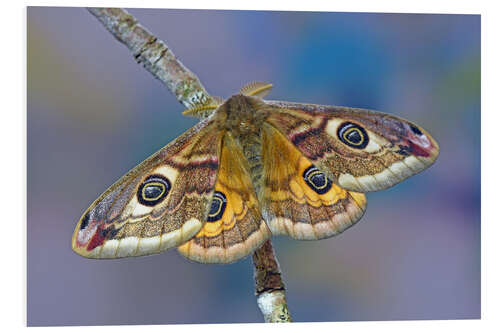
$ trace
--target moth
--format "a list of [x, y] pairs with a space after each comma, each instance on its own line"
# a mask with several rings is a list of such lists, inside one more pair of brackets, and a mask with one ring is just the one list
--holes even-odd
[[249, 255], [272, 235], [286, 235], [299, 240], [316, 240], [335, 236], [353, 225], [363, 216], [367, 201], [363, 193], [386, 189], [427, 168], [436, 160], [439, 152], [438, 144], [425, 130], [413, 123], [391, 115], [363, 109], [263, 100], [273, 85], [256, 81], [243, 87], [240, 92], [225, 100], [214, 97], [211, 104], [186, 110], [184, 114], [202, 118], [196, 125], [130, 171], [107, 190], [86, 210], [77, 225], [72, 238], [72, 248], [79, 255], [90, 258], [117, 258], [155, 254], [176, 247], [181, 254], [193, 261], [204, 263], [231, 263]]

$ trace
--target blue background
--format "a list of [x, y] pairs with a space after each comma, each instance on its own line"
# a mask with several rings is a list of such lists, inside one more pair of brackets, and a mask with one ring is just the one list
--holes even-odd
[[[131, 9], [130, 13], [167, 44], [186, 66], [198, 75], [210, 93], [225, 97], [237, 92], [244, 83], [256, 80], [271, 82], [276, 86], [268, 99], [369, 108], [390, 113], [412, 120], [428, 130], [440, 144], [441, 154], [433, 167], [386, 191], [368, 194], [368, 209], [361, 222], [338, 237], [306, 243], [282, 237], [272, 239], [286, 283], [289, 307], [294, 321], [329, 321], [480, 318], [480, 15], [389, 14]], [[249, 258], [228, 266], [193, 264], [172, 250], [157, 256], [100, 261], [84, 259], [71, 251], [71, 234], [82, 212], [115, 180], [194, 124], [196, 120], [181, 115], [183, 108], [164, 86], [140, 66], [125, 47], [115, 40], [94, 17], [82, 8], [29, 7], [27, 16], [28, 206], [28, 325], [72, 325], [263, 322], [254, 297], [252, 264]]]

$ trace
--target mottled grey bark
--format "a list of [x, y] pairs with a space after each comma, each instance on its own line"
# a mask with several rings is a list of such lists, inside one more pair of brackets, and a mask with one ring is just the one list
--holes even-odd
[[[145, 68], [157, 78], [164, 83], [167, 87], [186, 108], [199, 107], [210, 103], [213, 99], [206, 91], [197, 76], [187, 69], [175, 56], [165, 43], [160, 40], [139, 24], [137, 20], [124, 9], [114, 8], [87, 8], [97, 18], [116, 39], [127, 46], [138, 63], [142, 63]], [[285, 288], [277, 260], [270, 240], [267, 240], [253, 255], [255, 286], [255, 291], [257, 302], [266, 322], [291, 322], [285, 295]]]
[[291, 317], [289, 313], [285, 295], [285, 287], [281, 277], [281, 272], [270, 240], [267, 240], [260, 248], [254, 252], [252, 259], [254, 264], [255, 293], [257, 297], [257, 302], [260, 309], [264, 316], [266, 322], [291, 322]]
[[187, 69], [175, 56], [165, 43], [153, 35], [145, 28], [131, 15], [123, 9], [115, 8], [89, 8], [88, 10], [98, 19], [115, 38], [127, 46], [138, 63], [142, 63], [144, 67], [158, 79], [165, 84], [170, 91], [176, 96], [177, 100], [187, 108], [191, 108], [209, 103], [212, 99], [201, 83], [197, 76]]

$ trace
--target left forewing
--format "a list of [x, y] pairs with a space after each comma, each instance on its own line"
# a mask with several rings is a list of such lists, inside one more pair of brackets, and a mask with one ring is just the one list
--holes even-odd
[[215, 129], [214, 121], [204, 120], [172, 142], [125, 175], [98, 198], [82, 216], [74, 232], [72, 242], [73, 250], [84, 257], [93, 258], [115, 258], [147, 255], [161, 252], [184, 243], [195, 235], [202, 227], [205, 221], [215, 185], [221, 136]]

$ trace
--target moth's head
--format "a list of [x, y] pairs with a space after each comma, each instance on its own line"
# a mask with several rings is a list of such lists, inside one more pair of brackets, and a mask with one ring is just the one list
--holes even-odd
[[[204, 118], [210, 115], [222, 105], [226, 105], [224, 109], [248, 109], [248, 100], [254, 99], [255, 100], [260, 99], [267, 95], [272, 90], [272, 84], [261, 82], [251, 82], [240, 89], [239, 93], [232, 96], [225, 100], [222, 97], [212, 96], [207, 103], [190, 108], [184, 111], [183, 114], [186, 115], [200, 118]], [[249, 96], [249, 99], [245, 98]]]
[[235, 113], [244, 114], [252, 111], [258, 101], [255, 97], [247, 96], [240, 93], [233, 95], [226, 100], [220, 107], [223, 108], [229, 113]]

